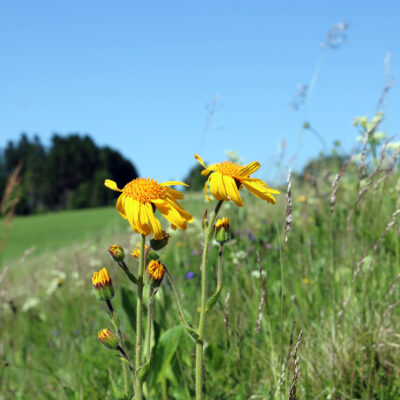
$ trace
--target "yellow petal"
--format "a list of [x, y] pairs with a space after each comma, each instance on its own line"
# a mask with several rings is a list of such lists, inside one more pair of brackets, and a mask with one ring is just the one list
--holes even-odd
[[208, 201], [212, 201], [211, 200], [207, 193], [207, 188], [211, 178], [211, 175], [210, 175], [207, 180], [204, 188], [205, 196]]
[[234, 179], [228, 176], [223, 176], [223, 180], [225, 185], [226, 191], [229, 197], [234, 203], [240, 207], [243, 207], [242, 201], [238, 190], [237, 185]]
[[167, 194], [176, 199], [183, 199], [184, 197], [184, 195], [180, 192], [171, 188], [167, 187], [169, 188], [166, 188]]
[[145, 211], [146, 209], [148, 219], [150, 223], [151, 229], [153, 233], [155, 239], [157, 240], [162, 238], [162, 230], [161, 225], [159, 221], [155, 216], [153, 212], [153, 208], [151, 203], [146, 203], [145, 206]]
[[183, 185], [189, 187], [189, 185], [183, 182], [175, 181], [169, 181], [159, 184], [162, 186], [168, 186]]
[[213, 196], [218, 200], [222, 200], [229, 201], [228, 197], [226, 195], [226, 191], [224, 183], [222, 178], [222, 174], [218, 172], [215, 172], [211, 175], [210, 180], [210, 189]]
[[248, 177], [255, 172], [260, 168], [260, 164], [256, 161], [253, 162], [244, 167], [239, 170], [239, 175], [242, 176]]
[[179, 214], [189, 222], [192, 222], [193, 220], [193, 216], [189, 213], [174, 199], [167, 198], [167, 202], [179, 212]]
[[118, 198], [116, 207], [118, 212], [124, 219], [127, 219], [127, 217], [124, 210], [123, 203], [124, 203], [123, 200], [125, 199], [125, 195], [123, 194], [121, 194]]
[[155, 204], [156, 207], [167, 220], [173, 225], [182, 230], [184, 230], [187, 228], [187, 224], [185, 219], [181, 216], [175, 208], [165, 200], [161, 199], [151, 201]]
[[122, 190], [118, 188], [116, 182], [113, 181], [109, 179], [106, 179], [104, 183], [106, 187], [112, 190], [122, 192]]
[[207, 168], [204, 163], [203, 159], [197, 154], [194, 155], [194, 156], [197, 161], [205, 168]]
[[241, 181], [244, 186], [253, 194], [257, 197], [261, 199], [266, 200], [270, 203], [275, 204], [275, 199], [272, 195], [272, 193], [274, 193], [279, 192], [273, 189], [271, 189], [262, 181], [258, 179], [246, 178], [248, 179], [242, 179]]

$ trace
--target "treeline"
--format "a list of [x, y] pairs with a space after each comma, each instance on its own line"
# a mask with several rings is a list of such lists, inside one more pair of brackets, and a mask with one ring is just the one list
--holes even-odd
[[108, 147], [98, 147], [89, 136], [81, 136], [77, 134], [71, 134], [67, 136], [53, 135], [50, 146], [46, 148], [36, 135], [31, 141], [26, 134], [22, 134], [20, 140], [15, 142], [9, 141], [4, 149], [0, 151], [0, 199], [4, 192], [8, 177], [21, 162], [21, 183], [19, 193], [20, 198], [16, 210], [17, 214], [27, 214], [52, 210], [71, 209], [102, 206], [114, 203], [115, 195], [112, 191], [104, 189], [104, 180], [108, 178], [115, 180], [121, 188], [137, 176], [137, 172], [133, 164], [122, 156], [119, 152]]

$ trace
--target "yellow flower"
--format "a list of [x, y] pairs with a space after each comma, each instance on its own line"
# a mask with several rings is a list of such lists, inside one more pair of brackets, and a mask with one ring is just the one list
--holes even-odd
[[229, 219], [228, 217], [224, 217], [217, 220], [216, 225], [215, 224], [216, 229], [218, 229], [223, 228], [221, 227], [228, 228], [229, 226]]
[[260, 164], [256, 161], [244, 166], [228, 161], [210, 165], [206, 167], [202, 159], [199, 155], [195, 154], [197, 161], [205, 168], [201, 173], [205, 176], [210, 175], [205, 185], [204, 189], [207, 200], [210, 201], [207, 191], [208, 183], [210, 186], [210, 190], [213, 196], [218, 200], [222, 200], [227, 201], [231, 200], [238, 206], [243, 207], [242, 201], [238, 190], [243, 186], [257, 197], [273, 204], [276, 202], [272, 194], [279, 194], [280, 192], [269, 187], [262, 180], [254, 178], [250, 178], [250, 175], [259, 169]]
[[[141, 244], [140, 242], [138, 243], [137, 244], [135, 248], [131, 253], [130, 251], [130, 255], [131, 255], [136, 258], [139, 259], [140, 255], [140, 250]], [[147, 250], [149, 246], [147, 245], [145, 245], [145, 250]]]
[[111, 279], [108, 274], [107, 268], [104, 268], [99, 271], [94, 273], [92, 279], [92, 283], [95, 290], [96, 295], [99, 300], [104, 301], [110, 300], [114, 295], [114, 290]]
[[116, 183], [110, 179], [105, 180], [105, 186], [112, 190], [121, 192], [117, 202], [116, 208], [123, 218], [128, 220], [133, 231], [147, 236], [152, 232], [155, 239], [162, 239], [162, 229], [159, 221], [154, 214], [155, 209], [158, 209], [165, 218], [170, 222], [173, 229], [177, 228], [183, 230], [187, 229], [187, 222], [193, 222], [192, 215], [185, 211], [176, 199], [183, 199], [183, 194], [167, 186], [174, 185], [187, 185], [181, 182], [170, 181], [159, 184], [157, 181], [147, 178], [137, 178], [126, 184], [122, 190], [118, 188]]
[[164, 266], [160, 261], [156, 260], [151, 260], [147, 268], [147, 272], [150, 280], [150, 284], [155, 287], [156, 287], [160, 285], [163, 278], [164, 274], [165, 271]]
[[98, 338], [101, 343], [107, 347], [115, 350], [119, 348], [119, 341], [116, 335], [109, 329], [102, 329], [102, 330], [98, 332]]

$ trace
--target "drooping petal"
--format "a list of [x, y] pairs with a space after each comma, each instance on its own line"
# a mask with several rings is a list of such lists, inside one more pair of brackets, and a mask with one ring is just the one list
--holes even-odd
[[153, 201], [153, 203], [156, 207], [167, 220], [173, 225], [182, 230], [185, 230], [187, 226], [187, 222], [186, 221], [174, 207], [165, 200], [161, 199], [158, 199]]
[[239, 175], [244, 177], [248, 177], [255, 172], [260, 168], [260, 164], [256, 161], [253, 161], [253, 162], [244, 167], [239, 170]]
[[122, 190], [118, 188], [116, 182], [113, 181], [109, 179], [106, 179], [104, 183], [106, 187], [112, 190], [122, 192]]
[[210, 175], [207, 180], [205, 185], [204, 188], [205, 198], [206, 196], [207, 201], [211, 201], [210, 197], [208, 196], [207, 189], [208, 186], [211, 178], [211, 175]]
[[272, 193], [278, 193], [280, 192], [273, 189], [270, 189], [262, 180], [256, 179], [248, 178], [246, 179], [242, 179], [241, 181], [244, 186], [253, 194], [257, 197], [261, 199], [266, 200], [270, 203], [275, 204], [275, 199], [272, 195]]
[[183, 199], [184, 197], [183, 193], [182, 193], [178, 191], [168, 187], [167, 189], [166, 187], [167, 195], [169, 195], [176, 199]]
[[194, 156], [197, 161], [206, 169], [207, 169], [207, 168], [204, 163], [203, 159], [197, 154], [194, 155]]
[[125, 219], [127, 219], [127, 216], [126, 216], [123, 204], [124, 204], [125, 196], [126, 195], [122, 194], [118, 197], [116, 208], [120, 215]]
[[161, 186], [170, 186], [181, 185], [189, 187], [189, 185], [183, 182], [175, 181], [166, 181], [168, 182], [160, 183]]
[[173, 208], [175, 208], [184, 219], [188, 222], [192, 222], [193, 220], [193, 216], [189, 213], [174, 199], [168, 198], [167, 201], [171, 204]]
[[211, 175], [210, 180], [210, 189], [213, 196], [218, 200], [222, 200], [229, 201], [228, 197], [226, 195], [226, 191], [225, 186], [223, 180], [223, 176], [220, 172], [215, 172]]
[[153, 233], [155, 239], [157, 240], [162, 238], [162, 229], [161, 225], [159, 221], [155, 216], [153, 212], [153, 208], [151, 203], [146, 203], [144, 209], [145, 209], [147, 213], [147, 217], [150, 223], [151, 229]]
[[139, 203], [139, 208], [138, 219], [136, 224], [142, 234], [147, 235], [151, 234], [151, 229], [149, 225], [149, 219], [147, 213], [147, 204], [151, 204], [149, 203], [145, 203], [143, 204]]
[[244, 207], [237, 187], [236, 181], [231, 177], [227, 176], [223, 176], [223, 179], [225, 186], [226, 191], [229, 197], [234, 203], [240, 207]]

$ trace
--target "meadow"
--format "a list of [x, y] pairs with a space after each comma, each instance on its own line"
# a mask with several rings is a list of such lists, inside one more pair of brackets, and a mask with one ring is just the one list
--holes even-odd
[[[220, 216], [229, 216], [233, 239], [225, 246], [223, 266], [224, 284], [221, 297], [214, 310], [208, 317], [206, 350], [205, 392], [208, 399], [294, 399], [307, 399], [400, 399], [400, 322], [399, 301], [400, 257], [398, 215], [400, 190], [398, 169], [378, 165], [360, 176], [355, 165], [349, 164], [338, 179], [339, 168], [321, 169], [316, 176], [292, 177], [292, 220], [287, 243], [285, 237], [287, 214], [284, 187], [275, 206], [268, 205], [243, 191], [244, 208], [239, 208], [230, 202], [223, 205]], [[97, 331], [109, 325], [107, 315], [95, 298], [90, 278], [94, 272], [104, 266], [110, 271], [116, 290], [114, 305], [119, 314], [127, 348], [133, 350], [135, 333], [135, 293], [120, 270], [107, 253], [109, 244], [120, 243], [128, 253], [140, 239], [119, 216], [114, 207], [15, 218], [3, 255], [0, 274], [1, 316], [0, 347], [0, 399], [114, 399], [108, 368], [112, 369], [114, 379], [121, 383], [122, 376], [118, 376], [120, 361], [97, 341]], [[146, 398], [165, 399], [192, 399], [194, 395], [194, 342], [180, 325], [174, 296], [168, 281], [164, 281], [154, 300], [153, 364], [145, 390]], [[215, 201], [207, 204], [202, 193], [188, 193], [181, 204], [196, 217], [187, 230], [174, 232], [168, 246], [160, 252], [161, 258], [174, 274], [188, 318], [197, 324], [200, 293], [200, 260], [203, 234], [201, 220], [205, 209], [212, 210]], [[209, 252], [209, 274], [215, 278], [218, 246], [212, 246]], [[137, 267], [137, 260], [128, 255], [127, 263], [134, 271]], [[209, 280], [209, 293], [215, 289], [214, 279]], [[32, 247], [36, 249], [21, 257], [25, 250]]]

